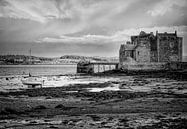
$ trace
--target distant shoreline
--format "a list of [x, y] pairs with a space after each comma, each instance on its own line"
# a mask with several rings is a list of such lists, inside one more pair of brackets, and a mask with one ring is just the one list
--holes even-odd
[[18, 66], [22, 65], [20, 66], [33, 65], [78, 65], [76, 64], [0, 64], [0, 66], [10, 66], [14, 65]]

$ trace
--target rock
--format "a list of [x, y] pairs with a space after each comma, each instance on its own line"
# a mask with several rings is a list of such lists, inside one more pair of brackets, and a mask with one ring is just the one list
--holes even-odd
[[61, 104], [58, 105], [54, 108], [61, 108], [61, 109], [65, 108], [65, 106]]
[[54, 97], [48, 96], [47, 95], [46, 99], [52, 99]]
[[52, 125], [50, 126], [49, 127], [49, 128], [54, 129], [58, 129], [59, 127]]
[[7, 107], [5, 108], [3, 108], [5, 109], [1, 111], [0, 114], [4, 115], [15, 114], [19, 114], [19, 112], [14, 109]]
[[90, 117], [91, 117], [93, 121], [100, 121], [101, 118], [99, 116], [95, 115], [86, 115]]
[[61, 104], [58, 105], [54, 108], [58, 109], [67, 110], [71, 110], [72, 108], [76, 108], [74, 107], [67, 107]]
[[41, 109], [47, 109], [45, 106], [41, 105], [37, 106], [33, 109], [39, 110], [38, 109], [40, 110]]

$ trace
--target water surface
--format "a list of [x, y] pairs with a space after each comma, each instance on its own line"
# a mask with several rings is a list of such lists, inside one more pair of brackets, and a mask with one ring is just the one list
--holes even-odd
[[53, 75], [70, 74], [75, 74], [76, 72], [76, 65], [0, 65], [0, 76], [18, 75], [28, 75], [30, 72], [30, 74], [35, 76], [40, 75]]

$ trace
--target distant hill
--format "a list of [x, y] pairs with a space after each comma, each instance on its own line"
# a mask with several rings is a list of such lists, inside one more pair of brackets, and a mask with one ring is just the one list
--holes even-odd
[[9, 64], [35, 64], [45, 62], [50, 62], [54, 60], [52, 58], [40, 57], [33, 56], [21, 55], [0, 55], [0, 64], [6, 64], [4, 65]]
[[61, 56], [60, 59], [73, 59], [77, 60], [90, 59], [89, 57], [84, 56], [70, 55], [63, 55], [65, 56]]
[[30, 59], [45, 60], [52, 60], [52, 58], [40, 57], [33, 56], [23, 55], [0, 55], [0, 60], [6, 60], [17, 59], [21, 59], [25, 60]]
[[80, 60], [78, 61], [83, 60], [96, 61], [106, 61], [108, 60], [96, 57], [90, 57], [84, 56], [70, 55], [65, 55], [59, 58], [61, 59], [65, 59], [76, 60]]
[[97, 62], [118, 62], [118, 58], [116, 57], [89, 57], [85, 56], [71, 55], [65, 55], [60, 57], [54, 58], [38, 57], [34, 56], [20, 55], [0, 55], [0, 64], [31, 64], [76, 64], [80, 61], [84, 61]]
[[118, 58], [116, 57], [117, 58], [113, 57], [90, 57], [84, 56], [70, 55], [63, 55], [65, 56], [61, 56], [60, 59], [73, 60], [78, 61], [87, 60], [85, 61], [98, 62], [118, 62]]

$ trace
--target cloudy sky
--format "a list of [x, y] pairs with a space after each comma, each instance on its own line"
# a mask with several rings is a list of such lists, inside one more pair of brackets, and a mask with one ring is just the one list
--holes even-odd
[[111, 57], [118, 56], [118, 51], [121, 44], [128, 40], [131, 35], [136, 35], [142, 30], [149, 32], [155, 32], [157, 30], [160, 32], [173, 32], [177, 30], [179, 36], [183, 37], [183, 54], [187, 56], [187, 0], [0, 0], [0, 54], [28, 54], [30, 47], [32, 50], [32, 54], [36, 56], [55, 57], [67, 54], [74, 54], [92, 56], [106, 56]]

